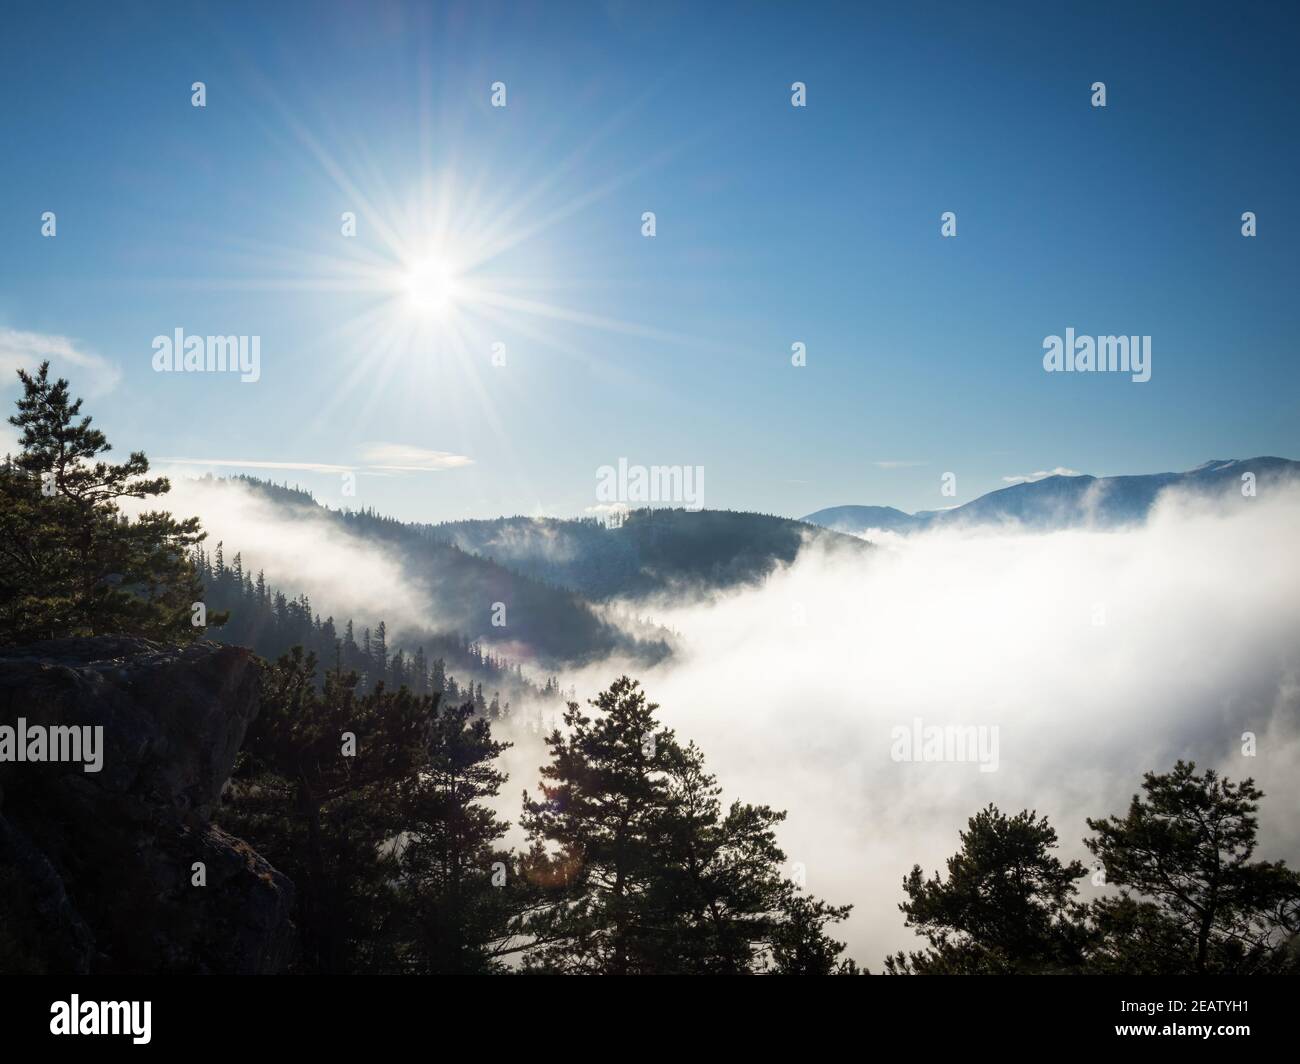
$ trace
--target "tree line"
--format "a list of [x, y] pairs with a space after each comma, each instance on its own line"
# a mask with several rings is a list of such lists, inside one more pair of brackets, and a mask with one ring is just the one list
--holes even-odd
[[297, 650], [267, 667], [262, 711], [247, 736], [217, 820], [245, 840], [296, 883], [300, 942], [296, 970], [317, 973], [743, 973], [827, 973], [856, 970], [826, 928], [849, 912], [806, 895], [786, 876], [774, 829], [785, 814], [736, 801], [724, 809], [699, 751], [662, 726], [636, 683], [623, 677], [594, 701], [591, 714], [570, 702], [564, 724], [546, 739], [550, 755], [537, 796], [525, 794], [521, 818], [528, 845], [513, 853], [502, 842], [509, 826], [491, 807], [507, 780], [498, 759], [509, 745], [492, 737], [491, 722], [466, 703], [459, 706], [404, 688], [357, 694], [355, 673], [326, 672], [322, 686], [314, 682], [315, 660]]
[[[477, 711], [496, 719], [510, 715], [510, 699], [549, 700], [560, 697], [560, 682], [551, 675], [540, 686], [524, 675], [522, 667], [464, 635], [451, 632], [429, 632], [410, 640], [415, 646], [391, 645], [386, 621], [356, 629], [350, 617], [339, 629], [333, 616], [321, 617], [305, 593], [292, 597], [267, 582], [264, 572], [247, 570], [238, 551], [227, 564], [223, 543], [219, 542], [210, 553], [201, 543], [192, 548], [191, 560], [203, 590], [202, 597], [209, 613], [223, 621], [208, 634], [219, 641], [248, 647], [271, 661], [297, 646], [334, 668], [357, 673], [360, 691], [369, 691], [381, 682], [392, 688], [407, 686], [417, 695], [440, 693], [450, 702], [472, 701]], [[464, 670], [459, 679], [449, 668]]]
[[[584, 708], [570, 702], [561, 728], [548, 735], [539, 791], [523, 793], [520, 817], [527, 843], [512, 853], [503, 844], [508, 825], [492, 809], [506, 780], [489, 720], [435, 698], [381, 690], [357, 699], [352, 676], [329, 673], [322, 691], [310, 679], [313, 661], [293, 653], [269, 668], [269, 700], [245, 745], [221, 819], [301, 886], [302, 970], [321, 972], [526, 972], [588, 974], [859, 974], [833, 929], [852, 909], [807, 895], [789, 878], [775, 832], [785, 815], [766, 806], [721, 801], [722, 790], [699, 749], [662, 725], [636, 681], [622, 676]], [[1079, 860], [1061, 861], [1055, 828], [1030, 809], [1009, 816], [991, 805], [971, 817], [944, 875], [913, 868], [902, 882], [904, 922], [923, 938], [923, 948], [885, 958], [886, 974], [1293, 974], [1300, 971], [1300, 877], [1283, 863], [1255, 859], [1260, 792], [1249, 778], [1238, 783], [1180, 760], [1169, 773], [1148, 773], [1125, 814], [1087, 820], [1097, 881], [1118, 890], [1083, 903], [1077, 885], [1089, 872]], [[358, 740], [350, 756], [339, 754], [339, 735], [349, 730]]]
[[1194, 763], [1179, 760], [1169, 773], [1147, 772], [1125, 815], [1086, 819], [1093, 834], [1083, 842], [1096, 861], [1095, 884], [1119, 889], [1085, 904], [1078, 899], [1078, 883], [1090, 873], [1079, 860], [1064, 862], [1055, 854], [1058, 836], [1046, 819], [1027, 809], [1009, 817], [991, 805], [972, 816], [960, 836], [961, 850], [947, 861], [947, 877], [929, 876], [916, 865], [903, 881], [905, 922], [923, 936], [928, 947], [888, 958], [884, 969], [891, 974], [1294, 974], [1300, 971], [1300, 877], [1282, 861], [1255, 860], [1260, 792], [1250, 778], [1234, 783], [1211, 769], [1198, 774]]

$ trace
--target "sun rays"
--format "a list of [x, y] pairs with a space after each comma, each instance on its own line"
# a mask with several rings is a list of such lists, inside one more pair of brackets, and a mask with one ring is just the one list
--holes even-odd
[[[169, 283], [197, 289], [244, 291], [283, 299], [287, 313], [301, 325], [285, 355], [311, 365], [308, 387], [318, 396], [310, 422], [286, 426], [286, 448], [324, 426], [343, 440], [401, 423], [406, 443], [456, 451], [494, 441], [498, 467], [528, 468], [510, 424], [513, 411], [536, 401], [549, 364], [578, 367], [627, 391], [657, 394], [662, 385], [639, 374], [609, 337], [717, 353], [724, 345], [670, 330], [620, 297], [640, 290], [639, 201], [627, 205], [629, 243], [625, 255], [616, 242], [592, 253], [590, 217], [689, 145], [660, 143], [629, 166], [582, 179], [599, 144], [626, 132], [656, 95], [671, 87], [666, 79], [600, 116], [574, 111], [547, 128], [518, 122], [515, 111], [494, 111], [468, 93], [462, 80], [438, 84], [443, 63], [421, 44], [417, 101], [399, 100], [376, 121], [363, 123], [345, 109], [316, 110], [310, 98], [292, 97], [250, 63], [244, 71], [262, 105], [256, 123], [277, 148], [278, 163], [301, 202], [273, 232], [211, 234], [227, 247], [222, 277], [176, 279]], [[531, 498], [535, 486], [521, 483], [518, 490]]]

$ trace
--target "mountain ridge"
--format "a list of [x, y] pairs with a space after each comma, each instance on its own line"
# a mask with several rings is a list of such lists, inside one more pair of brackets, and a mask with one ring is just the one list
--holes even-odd
[[[403, 578], [429, 599], [423, 623], [402, 623], [402, 638], [393, 644], [411, 650], [445, 644], [447, 635], [462, 634], [485, 651], [549, 671], [578, 666], [615, 655], [653, 665], [671, 654], [673, 633], [611, 604], [655, 598], [667, 592], [697, 596], [759, 582], [781, 565], [791, 564], [804, 545], [813, 540], [830, 550], [861, 552], [873, 549], [862, 540], [775, 515], [720, 510], [642, 509], [627, 512], [616, 525], [589, 518], [502, 517], [435, 524], [403, 521], [368, 510], [332, 509], [307, 492], [250, 477], [199, 478], [206, 490], [222, 491], [238, 485], [273, 505], [280, 516], [296, 521], [321, 521], [354, 537], [358, 544], [381, 546], [399, 560]], [[270, 580], [293, 598], [303, 590], [284, 574], [271, 571]], [[315, 605], [331, 619], [335, 609], [324, 597]], [[241, 544], [225, 543], [230, 558]], [[235, 608], [237, 602], [220, 600], [220, 608]], [[360, 616], [360, 623], [371, 624], [380, 619]], [[250, 571], [261, 565], [245, 556]]]
[[1039, 531], [1094, 524], [1106, 527], [1144, 520], [1161, 491], [1176, 486], [1198, 491], [1223, 491], [1232, 482], [1241, 482], [1245, 474], [1254, 474], [1256, 488], [1300, 477], [1300, 462], [1274, 456], [1259, 456], [1246, 459], [1212, 459], [1188, 471], [1098, 477], [1090, 474], [1054, 475], [994, 490], [953, 508], [910, 513], [884, 505], [844, 505], [825, 508], [801, 517], [805, 523], [857, 536], [872, 528], [907, 533], [931, 527], [1016, 522]]

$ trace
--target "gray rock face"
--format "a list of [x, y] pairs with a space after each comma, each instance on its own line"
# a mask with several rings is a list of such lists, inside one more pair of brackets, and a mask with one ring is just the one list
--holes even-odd
[[[272, 972], [287, 965], [293, 945], [293, 885], [250, 847], [210, 823], [210, 817], [259, 702], [259, 675], [249, 651], [202, 642], [186, 648], [166, 647], [143, 639], [99, 637], [0, 649], [0, 728], [102, 727], [102, 768], [88, 773], [83, 761], [0, 761], [0, 971], [99, 972]], [[207, 885], [193, 885], [196, 861], [203, 864]]]

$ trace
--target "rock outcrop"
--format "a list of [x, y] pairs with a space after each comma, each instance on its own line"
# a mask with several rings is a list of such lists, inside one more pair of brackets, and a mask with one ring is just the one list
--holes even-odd
[[[248, 650], [202, 643], [178, 649], [135, 638], [99, 637], [0, 649], [0, 741], [38, 729], [103, 727], [100, 770], [88, 772], [84, 760], [0, 760], [0, 971], [273, 973], [288, 964], [294, 940], [292, 884], [247, 845], [209, 822], [259, 701], [259, 673]], [[206, 884], [195, 885], [196, 864], [201, 864]]]

